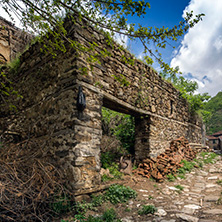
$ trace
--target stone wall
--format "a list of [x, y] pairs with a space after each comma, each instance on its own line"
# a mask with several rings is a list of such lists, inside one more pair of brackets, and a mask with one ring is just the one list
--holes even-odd
[[0, 18], [0, 64], [6, 63], [6, 62], [10, 61], [15, 58], [18, 53], [23, 51], [24, 50], [26, 45], [30, 42], [33, 37], [33, 36], [21, 30], [16, 27], [10, 22], [1, 17]]
[[[142, 62], [135, 60], [133, 64], [127, 63], [133, 56], [116, 44], [107, 44], [107, 38], [101, 33], [83, 22], [74, 24], [66, 23], [69, 28], [69, 37], [88, 47], [93, 45], [98, 61], [91, 64], [88, 59], [90, 54], [82, 53], [67, 46], [67, 52], [58, 54], [56, 58], [42, 53], [38, 44], [33, 45], [20, 57], [21, 65], [17, 75], [16, 86], [24, 98], [17, 104], [18, 112], [12, 115], [0, 119], [0, 128], [6, 133], [10, 131], [19, 133], [23, 139], [28, 137], [37, 142], [43, 151], [43, 157], [49, 158], [63, 170], [69, 188], [76, 192], [93, 189], [100, 184], [100, 146], [102, 134], [101, 123], [101, 110], [103, 106], [135, 116], [136, 132], [135, 155], [138, 160], [151, 156], [155, 157], [169, 146], [170, 141], [184, 135], [190, 142], [201, 143], [201, 120], [189, 112], [188, 104], [171, 84], [165, 81], [151, 68]], [[76, 106], [77, 94], [80, 84], [86, 97], [86, 108], [80, 116]], [[104, 49], [109, 52], [108, 56], [103, 54]], [[7, 112], [1, 110], [0, 115]], [[87, 73], [82, 72], [87, 69]]]

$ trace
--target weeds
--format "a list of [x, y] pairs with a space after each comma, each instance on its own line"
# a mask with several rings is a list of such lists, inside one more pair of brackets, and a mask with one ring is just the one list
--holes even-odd
[[222, 186], [222, 180], [217, 180], [216, 182], [217, 184]]
[[169, 174], [168, 173], [167, 178], [169, 182], [174, 182], [176, 178], [173, 174]]
[[194, 168], [195, 164], [194, 162], [190, 162], [185, 160], [183, 160], [181, 162], [183, 165], [182, 169], [183, 167], [184, 171], [185, 172], [192, 172], [190, 171]]
[[149, 201], [150, 200], [154, 199], [154, 197], [150, 195], [148, 197]]
[[102, 205], [103, 202], [104, 204], [104, 199], [103, 195], [94, 196], [93, 194], [91, 203], [93, 207], [97, 207]]
[[104, 174], [103, 176], [102, 174], [102, 182], [104, 182], [115, 179], [121, 179], [123, 175], [124, 174], [119, 171], [118, 163], [117, 165], [114, 161], [115, 159], [115, 154], [114, 154], [110, 152], [106, 152], [101, 154], [101, 159], [102, 167], [106, 169], [109, 169], [109, 171], [112, 176], [112, 177], [108, 175]]
[[183, 174], [178, 174], [177, 177], [179, 177], [181, 179], [186, 179], [186, 176]]
[[180, 185], [174, 185], [176, 186], [173, 186], [181, 191], [183, 191], [184, 187]]
[[[104, 222], [102, 221], [109, 222], [118, 222], [122, 221], [118, 219], [117, 218], [116, 212], [112, 208], [104, 212], [103, 215], [98, 217], [90, 216], [87, 218], [85, 215], [87, 211], [87, 210], [91, 210], [96, 211], [96, 207], [101, 206], [104, 202], [109, 201], [113, 204], [122, 203], [127, 201], [132, 198], [135, 198], [137, 195], [135, 191], [128, 187], [126, 187], [122, 185], [112, 185], [103, 195], [101, 194], [97, 196], [92, 196], [92, 199], [90, 203], [82, 202], [77, 202], [73, 209], [76, 213], [73, 219], [66, 221], [67, 220], [60, 221], [63, 222]], [[126, 212], [127, 210], [129, 208], [126, 208]]]
[[218, 205], [221, 205], [222, 203], [222, 198], [221, 197], [217, 200], [216, 204]]
[[87, 219], [87, 220], [84, 221], [89, 222], [120, 222], [122, 221], [118, 219], [117, 216], [117, 215], [114, 209], [113, 208], [106, 210], [103, 214], [103, 215], [99, 217], [94, 217], [90, 215]]
[[205, 155], [205, 159], [204, 157], [203, 162], [206, 164], [213, 163], [216, 161], [214, 160], [218, 155], [217, 154], [212, 152], [213, 153], [208, 153], [208, 155]]
[[153, 213], [157, 212], [157, 208], [153, 205], [144, 205], [143, 204], [142, 209], [139, 210], [138, 213], [140, 215], [155, 214]]
[[128, 207], [125, 209], [125, 212], [131, 212], [132, 209]]
[[10, 73], [14, 74], [18, 74], [17, 73], [19, 69], [20, 65], [21, 64], [19, 54], [16, 58], [9, 63], [8, 63], [7, 67], [8, 65]]
[[124, 185], [117, 185], [119, 184], [110, 186], [108, 190], [106, 191], [105, 196], [106, 200], [108, 200], [113, 204], [115, 204], [125, 202], [129, 200], [129, 199], [136, 198], [137, 194], [134, 190], [128, 187], [122, 186]]
[[54, 201], [50, 204], [50, 207], [54, 213], [59, 214], [61, 214], [66, 213], [71, 211], [72, 207], [72, 202], [70, 198], [64, 193], [64, 194], [60, 196], [56, 196]]

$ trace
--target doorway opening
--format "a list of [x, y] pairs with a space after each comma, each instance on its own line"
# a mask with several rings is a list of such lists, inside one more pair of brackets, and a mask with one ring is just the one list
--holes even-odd
[[118, 112], [113, 110], [106, 107], [102, 107], [102, 131], [103, 133], [101, 143], [101, 167], [107, 171], [102, 177], [102, 181], [113, 179], [111, 178], [117, 179], [121, 178], [122, 174], [119, 167], [120, 159], [124, 157], [124, 158], [129, 159], [133, 162], [135, 153], [135, 120], [134, 116], [127, 114]]
[[135, 148], [134, 150], [135, 142], [135, 120], [134, 116], [131, 115], [118, 112], [105, 107], [102, 107], [102, 126], [103, 136], [110, 137], [114, 140], [118, 140], [119, 144], [119, 150], [122, 154], [126, 155], [129, 154], [134, 155], [135, 153]]

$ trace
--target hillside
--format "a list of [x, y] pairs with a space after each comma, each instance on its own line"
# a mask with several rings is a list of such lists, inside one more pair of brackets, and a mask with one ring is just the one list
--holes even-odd
[[222, 92], [220, 92], [214, 97], [213, 97], [205, 104], [204, 109], [211, 112], [212, 114], [212, 115], [208, 122], [207, 120], [206, 126], [207, 134], [209, 135], [221, 130], [222, 130]]

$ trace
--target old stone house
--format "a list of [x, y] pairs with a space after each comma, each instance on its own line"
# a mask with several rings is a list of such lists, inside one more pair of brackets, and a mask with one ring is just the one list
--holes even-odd
[[30, 43], [32, 38], [34, 36], [16, 27], [10, 22], [6, 20], [0, 16], [0, 64], [10, 61], [16, 57], [16, 55], [24, 50], [28, 43]]
[[208, 144], [210, 148], [216, 151], [220, 151], [221, 153], [222, 149], [222, 131], [218, 131], [220, 132], [217, 132], [211, 135], [207, 136], [206, 137]]
[[[100, 147], [102, 135], [101, 110], [103, 106], [120, 112], [129, 114], [135, 117], [135, 157], [138, 161], [150, 156], [155, 157], [168, 147], [171, 140], [184, 136], [192, 143], [202, 143], [202, 121], [195, 114], [191, 113], [186, 100], [181, 97], [179, 92], [170, 83], [165, 81], [150, 67], [139, 60], [135, 60], [131, 54], [115, 43], [109, 44], [105, 35], [88, 24], [84, 21], [78, 21], [74, 24], [66, 20], [66, 26], [69, 31], [69, 37], [85, 47], [93, 47], [93, 51], [97, 56], [98, 60], [93, 63], [89, 61], [90, 52], [82, 52], [67, 46], [66, 53], [59, 53], [56, 57], [42, 52], [40, 43], [34, 44], [20, 56], [21, 65], [15, 78], [17, 90], [25, 97], [17, 105], [19, 111], [10, 115], [4, 110], [0, 111], [0, 129], [4, 132], [15, 132], [23, 138], [29, 138], [39, 145], [43, 151], [43, 157], [51, 158], [56, 165], [64, 171], [68, 187], [76, 193], [94, 189], [100, 185]], [[86, 106], [84, 110], [78, 110], [77, 103], [79, 86], [81, 86], [86, 99]], [[4, 111], [5, 117], [1, 115]], [[109, 54], [104, 55], [105, 51]]]

